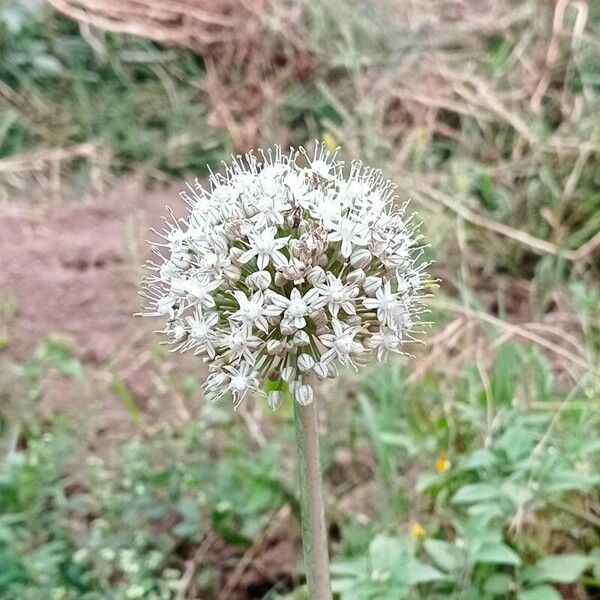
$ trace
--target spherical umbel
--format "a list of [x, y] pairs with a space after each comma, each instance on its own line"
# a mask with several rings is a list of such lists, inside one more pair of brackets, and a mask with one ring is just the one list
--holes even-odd
[[314, 401], [310, 380], [336, 376], [338, 364], [357, 368], [373, 357], [381, 361], [391, 353], [401, 353], [404, 342], [413, 339], [421, 322], [423, 291], [429, 279], [422, 258], [424, 243], [412, 218], [406, 216], [406, 205], [398, 205], [393, 186], [379, 171], [353, 162], [347, 177], [336, 157], [318, 146], [312, 158], [302, 149], [283, 154], [279, 148], [235, 158], [220, 174], [210, 176], [208, 190], [197, 181], [181, 194], [190, 212], [180, 220], [171, 214], [153, 249], [159, 259], [148, 264], [150, 274], [145, 280], [146, 314], [167, 317], [164, 332], [175, 350], [192, 351], [209, 363], [209, 375], [203, 389], [212, 401], [229, 394], [236, 406], [248, 395], [264, 390], [269, 406], [277, 408], [289, 392], [303, 406]]

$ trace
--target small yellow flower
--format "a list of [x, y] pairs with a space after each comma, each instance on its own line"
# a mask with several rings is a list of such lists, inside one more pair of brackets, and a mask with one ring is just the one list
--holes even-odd
[[330, 132], [325, 132], [322, 136], [322, 141], [325, 146], [330, 152], [334, 152], [338, 147], [338, 143], [334, 136]]
[[411, 528], [410, 532], [410, 536], [413, 540], [417, 541], [425, 537], [426, 533], [425, 529], [418, 523], [415, 523]]
[[439, 473], [443, 473], [449, 470], [451, 466], [451, 462], [448, 460], [446, 452], [442, 450], [438, 455], [436, 462], [436, 471]]

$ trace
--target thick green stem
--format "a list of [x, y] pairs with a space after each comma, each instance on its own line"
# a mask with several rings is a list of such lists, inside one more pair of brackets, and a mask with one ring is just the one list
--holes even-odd
[[332, 596], [330, 583], [328, 547], [323, 498], [323, 489], [319, 450], [319, 438], [316, 400], [304, 407], [294, 401], [294, 409], [301, 504], [302, 537], [307, 584], [310, 600], [331, 600]]

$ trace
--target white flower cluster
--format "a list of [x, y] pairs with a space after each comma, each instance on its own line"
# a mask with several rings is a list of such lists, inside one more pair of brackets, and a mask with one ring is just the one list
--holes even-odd
[[343, 174], [343, 164], [319, 145], [311, 159], [303, 149], [283, 154], [280, 149], [237, 157], [221, 174], [211, 176], [209, 191], [197, 181], [181, 194], [190, 209], [187, 217], [178, 220], [172, 215], [153, 248], [160, 261], [148, 263], [151, 273], [144, 282], [149, 314], [167, 317], [165, 331], [175, 350], [191, 350], [209, 362], [209, 375], [204, 387], [208, 398], [215, 400], [230, 393], [236, 406], [248, 394], [263, 390], [272, 409], [278, 408], [288, 391], [301, 405], [314, 400], [309, 375], [319, 379], [336, 376], [338, 365], [356, 367], [374, 356], [381, 361], [391, 352], [400, 352], [404, 342], [412, 338], [418, 324], [427, 277], [422, 257], [422, 241], [411, 218], [405, 218], [405, 209], [397, 205], [392, 186], [378, 171], [354, 162], [347, 178]]

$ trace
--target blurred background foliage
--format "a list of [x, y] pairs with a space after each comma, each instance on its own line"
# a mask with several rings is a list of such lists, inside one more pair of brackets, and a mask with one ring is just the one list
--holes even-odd
[[[322, 142], [346, 158], [379, 165], [419, 213], [442, 286], [431, 303], [433, 327], [427, 342], [408, 363], [375, 367], [360, 376], [348, 373], [328, 397], [323, 439], [335, 591], [342, 600], [428, 598], [548, 600], [600, 598], [600, 169], [600, 4], [590, 1], [443, 1], [273, 0], [250, 14], [261, 26], [237, 27], [227, 43], [189, 48], [111, 32], [67, 18], [43, 2], [0, 0], [0, 197], [7, 203], [26, 203], [40, 197], [94, 196], [135, 172], [149, 188], [205, 173], [231, 154], [259, 145]], [[68, 599], [303, 598], [297, 540], [295, 487], [289, 406], [272, 416], [258, 406], [242, 419], [227, 406], [199, 406], [188, 420], [152, 423], [122, 381], [113, 385], [132, 422], [129, 438], [106, 448], [68, 415], [39, 410], [40, 382], [50, 371], [71, 380], [87, 399], [94, 374], [68, 343], [45, 338], [27, 361], [0, 360], [0, 597], [9, 600]], [[179, 381], [163, 374], [161, 382], [187, 401], [198, 396], [198, 376]], [[5, 328], [16, 312], [8, 296], [1, 296], [0, 359], [11, 344]], [[152, 360], [159, 364], [164, 355], [152, 346]]]

